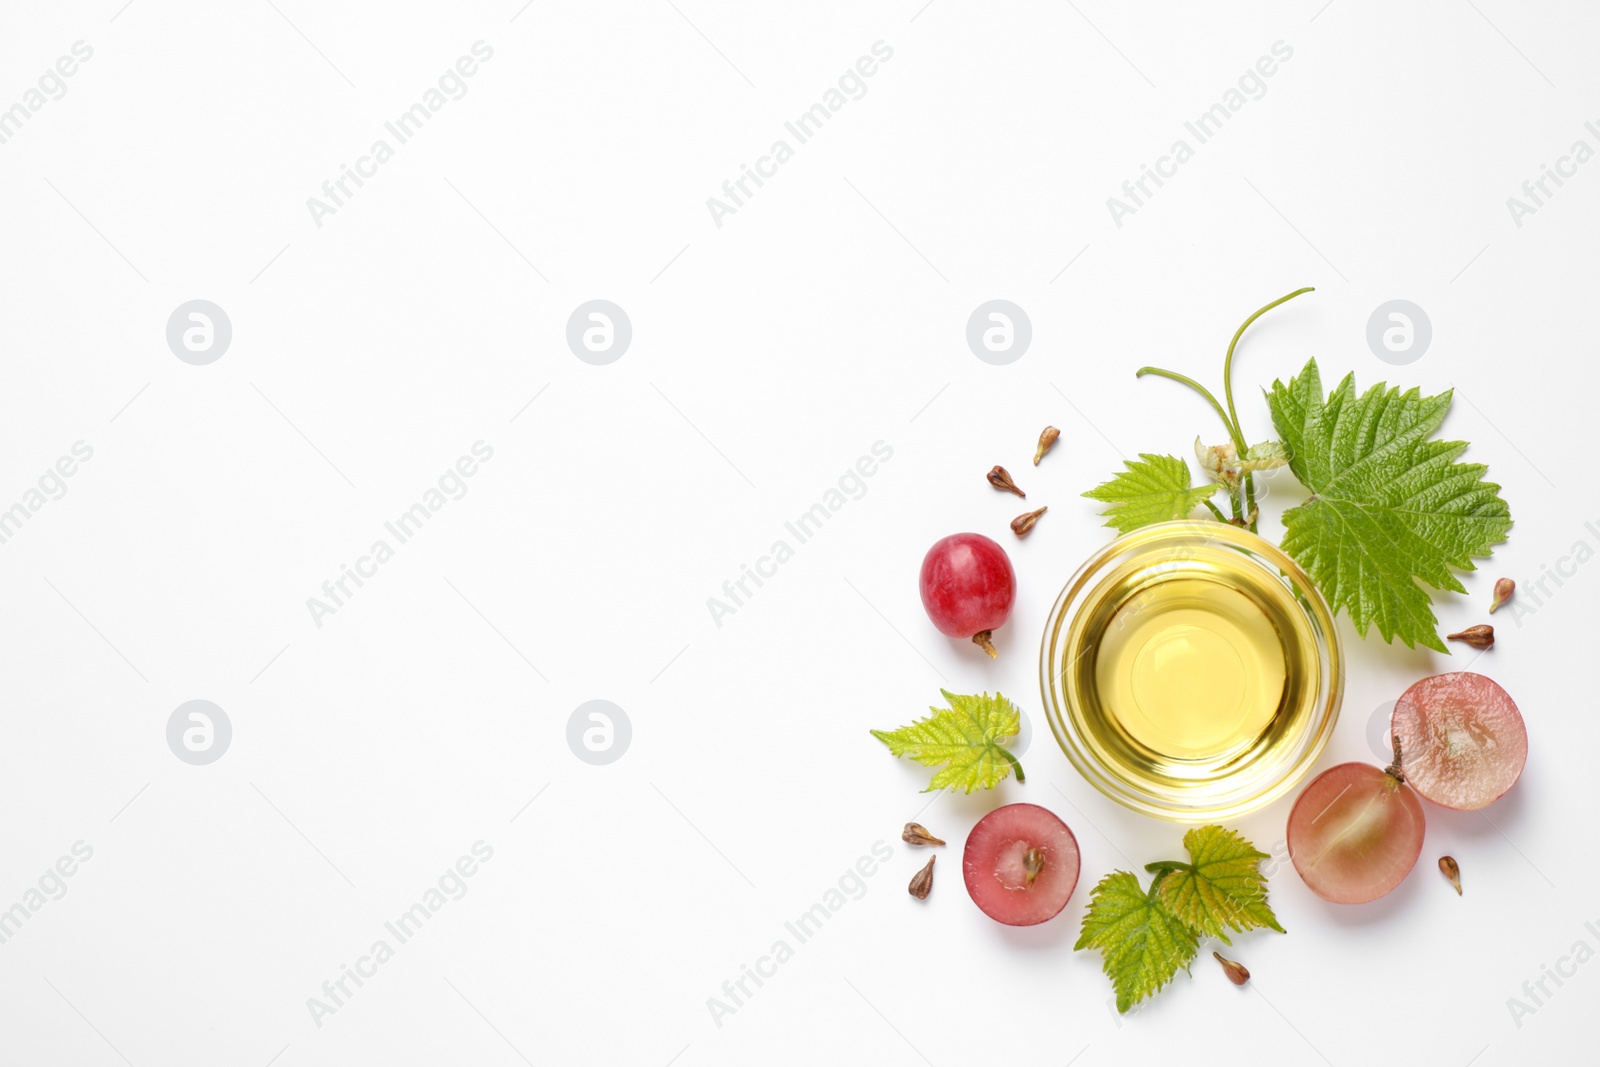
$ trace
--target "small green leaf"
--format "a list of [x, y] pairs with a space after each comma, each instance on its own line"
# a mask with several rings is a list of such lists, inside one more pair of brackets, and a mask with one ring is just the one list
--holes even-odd
[[1138, 461], [1124, 460], [1126, 469], [1118, 473], [1109, 481], [1081, 495], [1110, 505], [1102, 514], [1108, 518], [1106, 524], [1124, 534], [1147, 524], [1189, 517], [1194, 509], [1216, 492], [1218, 485], [1214, 483], [1192, 489], [1190, 471], [1185, 461], [1173, 456], [1141, 453]]
[[1198, 951], [1198, 938], [1195, 932], [1170, 913], [1161, 900], [1145, 893], [1134, 874], [1115, 870], [1095, 886], [1075, 949], [1099, 948], [1103, 956], [1103, 971], [1114, 985], [1119, 1013], [1128, 1011], [1134, 1004], [1158, 991], [1182, 968], [1187, 969]]
[[1184, 839], [1191, 861], [1159, 861], [1145, 865], [1155, 876], [1148, 893], [1141, 888], [1137, 875], [1114, 870], [1094, 888], [1075, 949], [1099, 948], [1103, 955], [1103, 970], [1113, 983], [1119, 1011], [1125, 1012], [1134, 1004], [1160, 990], [1181, 967], [1186, 969], [1195, 957], [1200, 937], [1210, 935], [1228, 942], [1225, 930], [1241, 931], [1260, 926], [1284, 932], [1266, 902], [1265, 880], [1259, 872], [1259, 862], [1267, 857], [1237, 833], [1215, 825], [1188, 830]]
[[1203, 935], [1214, 936], [1231, 945], [1226, 930], [1240, 932], [1260, 926], [1284, 932], [1267, 903], [1266, 879], [1260, 874], [1259, 863], [1268, 857], [1236, 832], [1214, 825], [1189, 830], [1183, 839], [1192, 861], [1187, 865], [1151, 864], [1146, 869], [1164, 868], [1169, 872], [1157, 884], [1155, 893], [1173, 915]]
[[1259, 443], [1250, 447], [1242, 458], [1238, 456], [1236, 446], [1230, 442], [1215, 446], [1206, 446], [1198, 435], [1195, 440], [1195, 453], [1201, 469], [1211, 481], [1231, 486], [1237, 485], [1242, 474], [1273, 469], [1288, 464], [1288, 454], [1283, 444], [1276, 441]]
[[1357, 396], [1352, 374], [1325, 397], [1315, 359], [1286, 385], [1276, 380], [1266, 395], [1275, 425], [1290, 454], [1290, 469], [1313, 496], [1282, 516], [1287, 531], [1281, 546], [1308, 572], [1335, 611], [1345, 608], [1361, 636], [1375, 623], [1383, 639], [1448, 651], [1438, 634], [1428, 595], [1418, 582], [1443, 590], [1466, 591], [1451, 569], [1474, 570], [1472, 558], [1490, 555], [1491, 546], [1505, 540], [1513, 522], [1498, 485], [1484, 481], [1485, 465], [1456, 462], [1468, 444], [1431, 439], [1451, 405], [1452, 391], [1429, 397], [1380, 384]]
[[950, 706], [946, 708], [931, 707], [932, 716], [892, 731], [871, 730], [872, 734], [887, 745], [894, 756], [909, 758], [926, 766], [946, 765], [934, 775], [926, 792], [958, 787], [970, 794], [976, 788], [993, 788], [1014, 769], [1019, 782], [1026, 781], [1021, 765], [1004, 747], [1004, 741], [1020, 732], [1020, 711], [997, 691], [994, 695], [964, 696], [940, 690]]
[[1261, 442], [1250, 447], [1238, 465], [1242, 472], [1252, 472], [1273, 469], [1287, 465], [1289, 461], [1288, 451], [1281, 441]]

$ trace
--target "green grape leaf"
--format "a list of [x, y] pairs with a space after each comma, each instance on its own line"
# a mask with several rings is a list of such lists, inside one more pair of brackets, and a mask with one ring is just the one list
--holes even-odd
[[1126, 470], [1118, 473], [1109, 481], [1081, 495], [1111, 505], [1102, 513], [1107, 519], [1105, 525], [1126, 533], [1148, 524], [1188, 517], [1192, 511], [1216, 492], [1219, 486], [1213, 483], [1192, 489], [1190, 469], [1183, 460], [1173, 456], [1141, 453], [1138, 461], [1124, 460]]
[[977, 788], [994, 788], [1014, 769], [1019, 782], [1026, 781], [1021, 765], [1004, 746], [1005, 740], [1019, 734], [1020, 710], [1000, 694], [975, 696], [954, 694], [941, 690], [949, 708], [929, 707], [934, 715], [893, 731], [872, 730], [871, 734], [887, 745], [894, 756], [909, 758], [926, 766], [944, 765], [933, 777], [926, 792], [959, 787], [969, 794]]
[[1182, 968], [1186, 970], [1198, 951], [1197, 933], [1168, 911], [1162, 900], [1143, 891], [1135, 874], [1115, 870], [1095, 885], [1075, 949], [1098, 948], [1103, 954], [1103, 970], [1114, 986], [1119, 1012], [1126, 1012], [1136, 1003], [1160, 990]]
[[1431, 439], [1451, 405], [1452, 391], [1430, 397], [1377, 384], [1358, 396], [1350, 374], [1325, 399], [1315, 359], [1286, 385], [1276, 379], [1266, 395], [1273, 421], [1290, 455], [1290, 469], [1313, 496], [1282, 516], [1287, 530], [1282, 547], [1308, 572], [1335, 611], [1345, 608], [1361, 636], [1375, 623], [1383, 639], [1449, 652], [1438, 632], [1429, 597], [1418, 581], [1438, 589], [1466, 592], [1451, 569], [1474, 570], [1472, 558], [1490, 555], [1491, 546], [1505, 540], [1513, 522], [1498, 485], [1484, 481], [1485, 465], [1455, 462], [1468, 444]]
[[1150, 864], [1146, 870], [1167, 870], [1153, 891], [1171, 914], [1203, 935], [1213, 936], [1231, 945], [1227, 930], [1242, 932], [1259, 926], [1285, 932], [1267, 903], [1266, 879], [1260, 872], [1259, 863], [1268, 857], [1239, 834], [1216, 825], [1190, 829], [1183, 839], [1191, 858], [1188, 864]]

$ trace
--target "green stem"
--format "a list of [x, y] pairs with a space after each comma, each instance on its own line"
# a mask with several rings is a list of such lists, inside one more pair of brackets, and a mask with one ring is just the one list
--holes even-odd
[[1242, 437], [1216, 397], [1202, 385], [1190, 377], [1171, 371], [1155, 367], [1145, 366], [1136, 371], [1136, 377], [1142, 378], [1147, 373], [1177, 381], [1190, 387], [1210, 403], [1223, 423], [1241, 454], [1246, 450]]
[[998, 751], [1004, 756], [1011, 766], [1019, 783], [1025, 783], [1026, 779], [1021, 765], [1017, 758], [1003, 747], [998, 747]]
[[[1273, 301], [1254, 312], [1242, 323], [1233, 336], [1226, 352], [1223, 372], [1226, 409], [1208, 389], [1188, 376], [1160, 368], [1145, 366], [1136, 371], [1136, 377], [1152, 374], [1185, 384], [1207, 400], [1218, 415], [1242, 459], [1249, 450], [1237, 412], [1232, 387], [1232, 361], [1238, 344], [1247, 328], [1268, 311], [1301, 295], [1314, 291], [1314, 287], [1303, 287]], [[1243, 474], [1243, 493], [1229, 486], [1230, 505], [1235, 521], [1258, 515], [1252, 472]], [[1207, 499], [1206, 505], [1220, 521], [1226, 521], [1217, 507]], [[1257, 521], [1249, 521], [1248, 530], [1257, 532]]]
[[1273, 301], [1259, 309], [1247, 318], [1236, 331], [1227, 349], [1224, 366], [1224, 384], [1227, 407], [1236, 444], [1242, 457], [1247, 448], [1242, 435], [1242, 428], [1238, 420], [1231, 383], [1231, 366], [1236, 347], [1246, 329], [1255, 321], [1268, 311], [1300, 295], [1314, 291], [1314, 287], [1304, 287]]
[[[1238, 329], [1231, 340], [1226, 353], [1224, 365], [1224, 390], [1236, 444], [1242, 457], [1247, 450], [1242, 433], [1242, 426], [1238, 417], [1232, 389], [1231, 372], [1232, 361], [1238, 344], [1245, 330], [1266, 312], [1303, 294], [1314, 291], [1314, 287], [1303, 287], [1273, 301], [1259, 309], [1247, 318]], [[1246, 472], [1243, 477], [1246, 515], [1257, 515], [1252, 472]], [[1248, 525], [1252, 533], [1257, 532], [1257, 523], [1253, 521]]]
[[1214, 504], [1211, 500], [1207, 499], [1204, 503], [1206, 507], [1210, 510], [1218, 521], [1226, 522], [1227, 518]]
[[1157, 895], [1161, 884], [1167, 876], [1175, 871], [1191, 870], [1191, 865], [1177, 861], [1165, 861], [1146, 865], [1146, 870], [1155, 873], [1147, 893], [1147, 899], [1153, 902], [1158, 899]]
[[1159, 872], [1184, 871], [1192, 869], [1192, 864], [1181, 861], [1157, 861], [1145, 865], [1145, 870], [1152, 873]]

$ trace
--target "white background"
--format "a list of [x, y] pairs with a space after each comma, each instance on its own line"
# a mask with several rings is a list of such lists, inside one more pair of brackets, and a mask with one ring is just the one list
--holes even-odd
[[[1248, 311], [1300, 285], [1318, 286], [1253, 329], [1235, 368], [1247, 433], [1270, 431], [1257, 388], [1317, 357], [1325, 375], [1458, 391], [1446, 428], [1503, 486], [1517, 524], [1507, 545], [1436, 608], [1445, 629], [1481, 622], [1496, 575], [1531, 583], [1593, 532], [1594, 261], [1600, 163], [1581, 170], [1519, 229], [1505, 203], [1598, 119], [1593, 12], [1500, 0], [1197, 5], [675, 2], [402, 4], [106, 2], [7, 6], [0, 24], [0, 107], [10, 106], [80, 39], [94, 55], [0, 150], [5, 222], [0, 260], [0, 507], [10, 507], [79, 439], [95, 454], [0, 550], [6, 708], [0, 759], [0, 908], [11, 906], [80, 839], [94, 855], [0, 950], [0, 1061], [7, 1064], [912, 1063], [1329, 1062], [1531, 1063], [1587, 1057], [1600, 968], [1587, 962], [1519, 1026], [1506, 1001], [1596, 931], [1592, 663], [1598, 568], [1585, 562], [1476, 663], [1519, 699], [1532, 739], [1523, 781], [1482, 816], [1428, 808], [1428, 840], [1415, 874], [1387, 899], [1355, 909], [1325, 904], [1279, 866], [1271, 899], [1288, 932], [1235, 939], [1254, 982], [1236, 990], [1206, 956], [1138, 1014], [1118, 1021], [1096, 955], [1070, 951], [1090, 885], [1109, 870], [1177, 855], [1182, 831], [1106, 802], [1071, 771], [1040, 716], [1034, 663], [1045, 611], [1069, 573], [1108, 534], [1080, 495], [1139, 450], [1178, 453], [1221, 430], [1197, 397], [1132, 370], [1156, 361], [1216, 383], [1226, 339]], [[992, 805], [1026, 798], [1055, 809], [1077, 831], [1085, 870], [1067, 912], [1037, 929], [1004, 929], [976, 911], [959, 884], [959, 842]], [[1012, 695], [1033, 718], [1027, 785], [924, 803], [927, 771], [894, 762], [866, 731], [919, 717], [941, 687]], [[916, 600], [916, 568], [929, 543], [964, 528], [1004, 540], [1021, 584], [997, 663], [933, 630]], [[1369, 759], [1372, 713], [1418, 677], [1468, 662], [1358, 638], [1342, 618], [1351, 681], [1327, 764]], [[305, 206], [479, 39], [495, 50], [466, 88], [319, 229]], [[881, 39], [894, 58], [741, 209], [716, 227], [705, 203]], [[305, 604], [480, 439], [494, 458], [338, 612], [315, 626]], [[480, 839], [495, 853], [449, 904], [319, 1028], [306, 1003]], [[1281, 39], [1294, 55], [1139, 213], [1115, 226], [1105, 204]], [[894, 458], [720, 628], [705, 605], [881, 439]], [[707, 1005], [881, 839], [894, 857], [736, 1013], [715, 1024]], [[581, 363], [563, 340], [568, 314], [593, 297], [627, 309], [633, 345], [609, 367]], [[1027, 309], [1034, 342], [1011, 366], [980, 363], [964, 342], [968, 314], [993, 297]], [[1435, 339], [1417, 363], [1392, 368], [1366, 347], [1367, 316], [1395, 297], [1425, 308]], [[227, 310], [234, 341], [211, 366], [180, 363], [164, 340], [172, 309], [198, 297]], [[181, 763], [164, 741], [174, 707], [214, 700], [233, 722], [232, 747], [209, 767]], [[599, 697], [626, 709], [633, 743], [612, 765], [585, 765], [565, 742], [572, 709]], [[926, 904], [903, 889], [923, 858], [895, 837], [916, 812], [949, 841]], [[1021, 503], [983, 484], [1001, 462], [1051, 511], [1021, 544], [1004, 527]], [[1288, 798], [1237, 824], [1264, 849], [1280, 848]], [[1458, 900], [1432, 867], [1445, 851], [1460, 858], [1467, 894]], [[1064, 437], [1037, 471], [1027, 461], [1046, 422]], [[1263, 532], [1298, 489], [1275, 480]]]

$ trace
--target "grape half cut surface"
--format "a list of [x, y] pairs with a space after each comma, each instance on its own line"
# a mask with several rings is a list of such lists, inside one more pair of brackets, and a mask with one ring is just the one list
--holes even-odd
[[[1075, 835], [1058, 816], [1041, 806], [1020, 802], [995, 809], [978, 822], [968, 836], [964, 850], [963, 873], [968, 893], [981, 910], [996, 921], [1013, 926], [1035, 925], [1057, 916], [1073, 894], [1080, 872], [1080, 855]], [[1030, 849], [1038, 849], [1043, 861], [1030, 886], [1027, 879], [1027, 854]]]
[[1415, 791], [1373, 765], [1353, 762], [1338, 765], [1321, 774], [1301, 793], [1289, 815], [1287, 841], [1293, 866], [1311, 890], [1323, 899], [1342, 904], [1358, 904], [1379, 898], [1394, 889], [1412, 870], [1423, 846], [1425, 817]]
[[1480, 810], [1505, 794], [1519, 778], [1527, 759], [1528, 743], [1525, 722], [1510, 695], [1493, 680], [1473, 672], [1455, 672], [1425, 678], [1411, 686], [1397, 701], [1391, 716], [1391, 730], [1400, 740], [1404, 776], [1426, 800], [1454, 810]]

